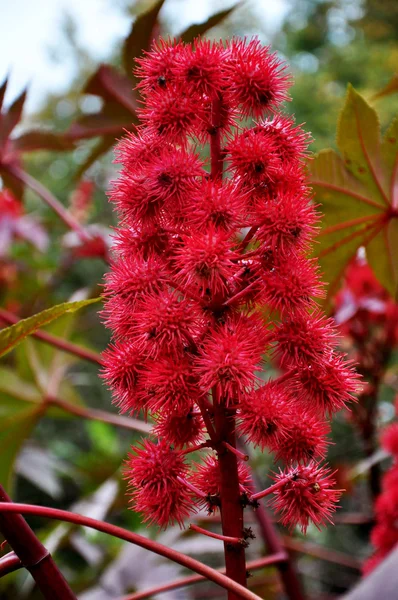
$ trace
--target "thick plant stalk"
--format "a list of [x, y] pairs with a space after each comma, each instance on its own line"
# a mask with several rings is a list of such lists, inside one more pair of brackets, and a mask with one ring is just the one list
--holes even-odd
[[[219, 446], [218, 455], [220, 474], [220, 493], [222, 529], [223, 535], [238, 538], [243, 538], [243, 508], [239, 485], [237, 456], [223, 446]], [[243, 546], [232, 545], [224, 541], [224, 548], [226, 571], [227, 575], [242, 585], [246, 586], [246, 573], [245, 550]], [[235, 447], [235, 420], [234, 415], [226, 415], [224, 408], [217, 403], [215, 407], [215, 418], [216, 428], [220, 441], [225, 441]], [[239, 598], [233, 592], [228, 592], [228, 600], [235, 600]]]
[[[21, 503], [11, 503], [8, 499], [0, 503], [0, 530], [3, 531], [3, 524], [16, 514], [33, 537], [36, 544], [43, 548], [20, 514], [29, 514], [72, 523], [94, 529], [134, 544], [173, 561], [203, 576], [209, 580], [234, 593], [237, 599], [242, 598], [248, 600], [261, 600], [260, 597], [214, 569], [184, 554], [166, 546], [117, 526], [95, 519], [64, 510]], [[54, 595], [44, 597], [49, 600], [76, 600], [75, 596]], [[28, 541], [27, 548], [21, 547], [21, 553], [25, 556], [24, 552], [31, 556]], [[46, 557], [51, 555], [44, 549]], [[8, 498], [5, 494], [0, 498]], [[11, 546], [11, 541], [7, 538]]]
[[[76, 597], [68, 585], [66, 581], [53, 560], [51, 555], [47, 549], [42, 545], [24, 519], [20, 514], [6, 513], [0, 510], [0, 531], [14, 551], [20, 560], [22, 564], [31, 574], [41, 592], [46, 600], [76, 600]], [[13, 504], [1, 485], [0, 487], [0, 499], [4, 505], [8, 503], [10, 507], [14, 508]]]
[[[228, 444], [236, 449], [235, 422], [235, 413], [228, 414], [221, 403], [222, 402], [216, 385], [213, 390], [213, 398], [216, 434], [219, 445], [218, 452], [218, 457], [220, 473], [220, 493], [222, 530], [223, 536], [242, 538], [243, 534], [243, 507], [240, 494], [237, 456], [222, 444]], [[221, 97], [213, 100], [213, 119], [212, 123], [213, 129], [210, 135], [211, 177], [215, 180], [222, 178], [223, 164], [220, 140], [220, 123]], [[224, 541], [224, 548], [226, 575], [243, 586], [247, 585], [245, 550], [243, 546], [232, 545]], [[228, 600], [237, 600], [238, 596], [234, 592], [228, 591]]]

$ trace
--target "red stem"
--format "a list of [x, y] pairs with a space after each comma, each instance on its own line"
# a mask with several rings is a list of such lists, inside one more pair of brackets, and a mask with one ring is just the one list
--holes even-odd
[[273, 493], [281, 487], [288, 481], [289, 481], [289, 477], [286, 477], [277, 482], [271, 486], [263, 490], [252, 495], [250, 499], [253, 500], [258, 500], [267, 496]]
[[258, 230], [258, 226], [257, 225], [253, 225], [248, 232], [239, 245], [238, 250], [242, 250], [243, 251], [254, 236]]
[[374, 220], [379, 220], [380, 216], [379, 212], [374, 214], [365, 216], [354, 219], [349, 221], [345, 221], [337, 224], [333, 226], [327, 227], [323, 229], [319, 232], [318, 237], [319, 237], [342, 230], [347, 229], [356, 225], [362, 224]]
[[[178, 579], [173, 581], [150, 589], [124, 596], [121, 600], [142, 600], [161, 593], [205, 581], [204, 577], [200, 575], [194, 575]], [[275, 565], [286, 560], [286, 554], [283, 552], [278, 554], [274, 554], [263, 558], [252, 561], [247, 563], [248, 570], [252, 571], [257, 570], [270, 565]], [[224, 573], [226, 568], [219, 568], [217, 571]]]
[[[223, 535], [236, 538], [243, 538], [243, 509], [240, 492], [237, 456], [223, 447], [220, 443], [225, 442], [236, 448], [235, 433], [235, 414], [226, 412], [219, 399], [216, 387], [213, 391], [213, 399], [215, 407], [215, 419], [216, 431], [220, 444], [218, 448], [218, 460], [220, 472], [220, 485], [221, 517]], [[224, 551], [227, 576], [246, 587], [246, 569], [245, 550], [243, 546], [233, 547], [224, 542]], [[237, 600], [238, 596], [232, 590], [228, 595], [228, 600]]]
[[225, 448], [234, 454], [241, 460], [245, 462], [249, 461], [249, 455], [245, 454], [237, 449], [227, 442], [223, 440], [222, 444]]
[[0, 531], [14, 551], [20, 560], [22, 564], [31, 574], [41, 592], [46, 600], [76, 600], [76, 597], [70, 588], [61, 573], [58, 569], [49, 552], [41, 543], [19, 512], [17, 505], [12, 503], [2, 487], [0, 485], [0, 505], [7, 508], [11, 514], [5, 514], [0, 511]]
[[[378, 218], [374, 219], [371, 223], [362, 228], [357, 230], [342, 238], [337, 242], [326, 248], [318, 254], [318, 258], [321, 258], [327, 255], [356, 238], [362, 235], [368, 231], [372, 229], [376, 230], [377, 232], [380, 230], [377, 226], [381, 223], [381, 227], [384, 227], [385, 213], [382, 213]], [[364, 243], [360, 245], [366, 245]]]
[[[249, 600], [261, 600], [261, 598], [241, 585], [215, 570], [200, 562], [186, 555], [152, 540], [114, 525], [95, 519], [64, 510], [27, 504], [17, 503], [0, 502], [0, 522], [6, 517], [1, 513], [20, 513], [41, 516], [51, 519], [55, 519], [91, 528], [134, 544], [173, 561], [187, 568], [200, 574], [224, 588], [234, 593], [234, 598], [243, 598]], [[63, 600], [64, 597], [53, 595], [50, 600]], [[30, 553], [30, 547], [25, 551]], [[76, 600], [74, 596], [70, 597]]]
[[195, 494], [195, 495], [204, 499], [207, 499], [207, 495], [202, 491], [192, 484], [185, 479], [181, 477], [178, 476], [177, 479], [180, 483], [184, 485]]
[[82, 241], [86, 242], [91, 240], [91, 236], [87, 233], [81, 225], [73, 216], [58, 200], [49, 190], [38, 181], [19, 167], [13, 164], [7, 164], [2, 167], [5, 170], [16, 179], [24, 184], [36, 193], [60, 218], [67, 226], [71, 230], [76, 232]]
[[134, 418], [113, 414], [103, 410], [87, 408], [71, 404], [55, 397], [48, 396], [45, 403], [56, 406], [69, 413], [85, 419], [94, 420], [106, 423], [127, 429], [132, 430], [140, 431], [147, 434], [150, 433], [152, 428], [150, 424], [144, 422]]
[[214, 180], [222, 178], [223, 168], [223, 162], [221, 154], [221, 135], [220, 124], [221, 98], [219, 97], [213, 101], [212, 108], [212, 121], [211, 125], [212, 131], [210, 139], [211, 169], [211, 178]]
[[301, 589], [301, 585], [295, 570], [291, 559], [285, 549], [278, 531], [272, 523], [268, 513], [263, 505], [260, 503], [255, 512], [255, 516], [262, 534], [262, 536], [266, 543], [268, 549], [272, 554], [285, 553], [285, 560], [279, 562], [277, 566], [279, 570], [281, 582], [286, 594], [286, 597], [290, 600], [305, 600], [305, 597]]
[[[238, 474], [237, 456], [222, 446], [222, 442], [227, 442], [231, 447], [236, 448], [235, 437], [235, 411], [227, 412], [220, 403], [216, 386], [213, 390], [213, 399], [215, 432], [211, 426], [212, 431], [208, 431], [212, 441], [217, 443], [218, 461], [220, 473], [220, 492], [222, 532], [225, 537], [243, 538], [243, 509], [241, 498]], [[221, 132], [220, 128], [222, 99], [221, 95], [212, 102], [212, 118], [210, 138], [211, 176], [213, 180], [222, 179], [223, 171], [223, 162], [221, 148]], [[232, 546], [224, 541], [224, 551], [227, 576], [246, 588], [246, 568], [245, 551], [243, 546]], [[240, 597], [232, 590], [228, 590], [228, 600], [236, 600]]]
[[[46, 343], [85, 360], [87, 360], [96, 364], [102, 365], [102, 360], [100, 355], [87, 349], [72, 343], [68, 341], [43, 331], [38, 330], [30, 335]], [[14, 324], [18, 323], [20, 319], [15, 315], [5, 310], [0, 308], [0, 320], [9, 324]]]
[[242, 544], [243, 538], [239, 538], [235, 537], [221, 535], [198, 526], [194, 524], [190, 524], [188, 528], [196, 532], [215, 539], [231, 544]]
[[330, 562], [356, 570], [360, 571], [362, 565], [361, 561], [354, 557], [345, 553], [321, 546], [318, 544], [305, 540], [295, 539], [289, 536], [283, 536], [284, 545], [291, 550], [302, 553]]
[[23, 567], [23, 566], [18, 556], [12, 551], [0, 558], [0, 578]]
[[206, 407], [206, 403], [198, 398], [196, 402], [200, 410], [204, 423], [206, 427], [206, 430], [212, 442], [215, 443], [217, 440], [216, 432], [215, 432], [211, 418]]

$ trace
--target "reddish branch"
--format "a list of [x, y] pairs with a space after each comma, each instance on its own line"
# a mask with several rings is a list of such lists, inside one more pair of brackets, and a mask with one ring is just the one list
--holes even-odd
[[[0, 524], [11, 516], [3, 513], [29, 514], [67, 522], [91, 528], [134, 544], [173, 561], [201, 575], [233, 593], [235, 598], [241, 598], [249, 600], [262, 600], [258, 596], [224, 575], [202, 563], [171, 548], [132, 532], [108, 523], [61, 509], [17, 503], [0, 502]], [[69, 597], [53, 595], [50, 600], [63, 600]], [[30, 547], [25, 551], [30, 554]], [[12, 545], [9, 536], [7, 541]], [[75, 600], [75, 596], [70, 596], [71, 599]], [[14, 533], [16, 539], [18, 534]], [[25, 521], [20, 517], [26, 526]]]
[[55, 397], [50, 396], [46, 398], [46, 403], [56, 406], [69, 413], [85, 419], [100, 421], [106, 423], [120, 427], [132, 430], [140, 431], [144, 433], [149, 433], [151, 430], [151, 425], [137, 419], [114, 414], [102, 410], [83, 407], [71, 404]]
[[19, 167], [13, 164], [4, 164], [3, 169], [20, 182], [21, 182], [37, 194], [60, 218], [67, 226], [71, 230], [76, 232], [82, 242], [87, 242], [91, 240], [91, 237], [73, 216], [58, 200], [49, 190], [38, 181]]
[[23, 567], [21, 561], [17, 555], [12, 551], [5, 555], [0, 558], [0, 578]]
[[[134, 593], [124, 597], [120, 600], [143, 600], [152, 596], [169, 591], [205, 581], [205, 577], [198, 575], [181, 578], [165, 584], [139, 592]], [[246, 566], [248, 570], [253, 571], [269, 566], [275, 565], [286, 560], [286, 553], [281, 553], [279, 554], [274, 554], [263, 558], [248, 562]], [[225, 568], [220, 568], [216, 570], [225, 574]]]
[[221, 535], [198, 526], [194, 524], [190, 524], [189, 529], [190, 529], [196, 532], [204, 535], [224, 542], [228, 544], [244, 544], [244, 539], [242, 538], [232, 537]]
[[[40, 330], [30, 334], [35, 338], [66, 352], [76, 356], [84, 360], [87, 360], [96, 364], [101, 365], [102, 363], [101, 355], [66, 340]], [[12, 325], [19, 322], [19, 318], [6, 310], [0, 308], [0, 320], [4, 322]]]
[[75, 596], [53, 560], [51, 555], [47, 549], [42, 545], [19, 512], [18, 507], [17, 509], [0, 485], [0, 505], [10, 510], [8, 515], [5, 510], [0, 511], [0, 531], [23, 565], [31, 574], [41, 592], [46, 600], [76, 600]]
[[356, 558], [344, 553], [331, 549], [322, 547], [318, 544], [304, 540], [293, 538], [289, 536], [283, 536], [283, 542], [285, 547], [296, 552], [302, 553], [330, 562], [359, 571], [361, 570], [361, 561]]

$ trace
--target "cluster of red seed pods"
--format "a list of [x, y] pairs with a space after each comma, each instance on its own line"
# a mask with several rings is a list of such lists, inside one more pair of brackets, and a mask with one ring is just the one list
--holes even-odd
[[[172, 522], [182, 523], [196, 507], [206, 505], [211, 512], [221, 506], [224, 535], [242, 536], [242, 503], [255, 503], [246, 465], [240, 461], [237, 437], [269, 451], [287, 466], [274, 476], [274, 503], [286, 525], [307, 528], [310, 519], [318, 525], [329, 518], [339, 497], [329, 468], [319, 465], [327, 450], [328, 416], [351, 401], [358, 382], [350, 364], [336, 350], [337, 341], [332, 322], [317, 308], [316, 299], [323, 295], [316, 262], [308, 257], [318, 218], [306, 180], [304, 162], [310, 137], [290, 118], [276, 111], [287, 98], [291, 80], [276, 56], [254, 39], [215, 43], [199, 39], [190, 44], [159, 40], [140, 62], [137, 71], [143, 101], [140, 126], [117, 145], [117, 161], [123, 166], [110, 196], [121, 220], [116, 236], [112, 268], [106, 279], [105, 319], [115, 338], [104, 354], [105, 378], [121, 411], [144, 414], [153, 420], [155, 437], [134, 448], [124, 467], [135, 509], [142, 512], [146, 521], [163, 527]], [[272, 356], [283, 373], [279, 378], [270, 379], [268, 362]], [[201, 450], [202, 462], [190, 463], [187, 455], [193, 450]]]

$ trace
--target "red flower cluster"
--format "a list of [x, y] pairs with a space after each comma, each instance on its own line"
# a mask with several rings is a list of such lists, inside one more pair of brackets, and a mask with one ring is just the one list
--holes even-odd
[[[122, 412], [151, 414], [159, 445], [147, 442], [130, 457], [126, 470], [136, 508], [144, 513], [146, 520], [163, 526], [169, 521], [179, 522], [207, 496], [220, 496], [219, 452], [233, 451], [234, 439], [224, 437], [226, 419], [236, 419], [236, 433], [287, 462], [293, 480], [278, 492], [276, 507], [282, 512], [284, 524], [300, 524], [305, 529], [310, 518], [317, 524], [328, 518], [339, 493], [332, 490], [328, 471], [305, 461], [325, 457], [327, 427], [325, 416], [347, 405], [356, 389], [356, 375], [335, 348], [337, 343], [332, 324], [318, 310], [314, 299], [323, 295], [316, 264], [307, 255], [318, 219], [307, 184], [303, 164], [310, 138], [292, 119], [275, 111], [286, 98], [290, 79], [276, 56], [258, 42], [235, 39], [225, 45], [202, 40], [189, 44], [160, 40], [139, 62], [140, 89], [143, 97], [140, 127], [118, 144], [117, 161], [123, 165], [110, 197], [120, 217], [121, 227], [116, 236], [114, 262], [106, 280], [105, 319], [116, 340], [104, 354], [104, 376]], [[205, 451], [214, 450], [190, 473], [182, 457], [204, 439], [205, 431], [209, 437]], [[278, 381], [266, 381], [265, 351], [274, 351], [286, 373]], [[240, 493], [248, 495], [247, 475], [241, 466], [236, 472]]]
[[[364, 574], [371, 572], [390, 552], [395, 547], [398, 542], [398, 422], [394, 422], [387, 427], [382, 433], [381, 442], [382, 447], [392, 455], [394, 461], [390, 469], [384, 476], [382, 484], [382, 492], [375, 502], [375, 510], [376, 524], [373, 529], [371, 535], [371, 542], [375, 549], [374, 553], [365, 563], [363, 567]], [[398, 397], [395, 406], [397, 416], [398, 414]]]

